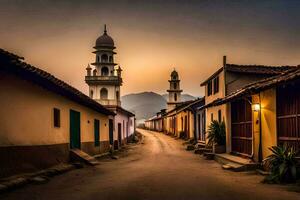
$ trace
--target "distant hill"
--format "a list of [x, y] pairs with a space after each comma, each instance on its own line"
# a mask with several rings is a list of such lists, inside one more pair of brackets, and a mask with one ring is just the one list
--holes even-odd
[[[188, 94], [182, 94], [181, 97], [182, 102], [183, 101], [187, 101], [194, 100], [197, 98], [193, 96]], [[164, 94], [162, 95], [167, 102], [168, 100], [168, 94]]]
[[141, 93], [129, 94], [122, 97], [121, 99], [122, 103], [122, 107], [126, 109], [135, 113], [137, 119], [147, 119], [151, 117], [156, 114], [156, 112], [160, 111], [162, 109], [166, 108], [166, 100], [160, 95], [156, 93], [152, 92], [143, 92]]
[[[137, 93], [125, 95], [126, 96], [121, 97], [122, 105], [124, 108], [134, 113], [135, 113], [136, 117], [138, 120], [147, 119], [153, 116], [162, 109], [165, 109], [167, 106], [167, 98], [168, 98], [167, 94], [162, 95], [152, 92], [143, 92], [141, 93]], [[183, 94], [182, 97], [182, 101], [194, 100], [196, 98], [188, 94]]]

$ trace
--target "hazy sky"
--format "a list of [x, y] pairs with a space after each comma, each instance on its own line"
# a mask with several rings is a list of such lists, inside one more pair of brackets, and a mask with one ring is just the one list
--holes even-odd
[[122, 89], [122, 95], [134, 92], [149, 91], [164, 93], [168, 86], [169, 75], [174, 67], [179, 73], [181, 80], [181, 86], [184, 92], [197, 96], [203, 95], [203, 88], [200, 88], [200, 83], [221, 66], [222, 56], [227, 55], [229, 63], [246, 64], [285, 65], [295, 65], [300, 64], [300, 1], [276, 0], [264, 0], [253, 1], [247, 0], [233, 1], [211, 0], [153, 1], [143, 0], [113, 1], [109, 0], [81, 1], [77, 0], [63, 1], [0, 0], [0, 47], [25, 57], [27, 62], [48, 71], [84, 92], [87, 93], [87, 86], [84, 81], [86, 65], [94, 61], [93, 47], [96, 39], [103, 31], [103, 24], [106, 23], [108, 27], [108, 34], [113, 37], [117, 50], [116, 60], [123, 69], [124, 83]]

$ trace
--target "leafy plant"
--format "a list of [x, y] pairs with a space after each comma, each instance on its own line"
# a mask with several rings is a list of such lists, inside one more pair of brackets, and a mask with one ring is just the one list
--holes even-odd
[[215, 120], [214, 121], [213, 120], [208, 128], [208, 145], [212, 145], [211, 146], [214, 144], [221, 145], [225, 145], [226, 143], [226, 132], [225, 125], [224, 121], [220, 122], [219, 122]]
[[296, 158], [297, 153], [293, 147], [289, 147], [286, 145], [282, 145], [284, 146], [274, 146], [268, 149], [272, 150], [272, 154], [266, 158], [263, 162], [269, 168], [271, 173], [270, 175], [266, 177], [265, 182], [278, 183], [286, 183], [295, 182], [297, 178], [297, 166], [298, 162]]

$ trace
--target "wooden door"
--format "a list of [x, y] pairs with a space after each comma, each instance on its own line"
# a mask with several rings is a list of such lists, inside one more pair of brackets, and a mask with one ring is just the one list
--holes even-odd
[[80, 113], [76, 111], [72, 110], [70, 110], [70, 147], [71, 149], [76, 148], [80, 149], [81, 140], [80, 137]]
[[118, 140], [120, 146], [122, 143], [122, 124], [120, 123], [118, 123]]
[[277, 126], [277, 130], [278, 144], [281, 145], [285, 144], [289, 146], [293, 146], [296, 150], [300, 151], [300, 92], [299, 94], [300, 88], [300, 81], [289, 85], [281, 86], [277, 88]]
[[130, 128], [128, 126], [129, 122], [127, 120], [126, 125], [126, 140], [128, 143], [129, 137], [128, 133], [129, 134], [128, 132], [130, 131], [128, 129]]
[[197, 114], [197, 124], [198, 128], [197, 126], [198, 132], [198, 140], [203, 141], [205, 141], [205, 125], [206, 127], [205, 120], [205, 112], [206, 111], [202, 110]]
[[100, 121], [97, 119], [95, 119], [94, 122], [94, 142], [95, 146], [100, 146]]
[[109, 139], [110, 145], [113, 145], [113, 139], [114, 141], [113, 134], [114, 129], [113, 126], [114, 126], [113, 123], [113, 119], [109, 119]]
[[252, 111], [250, 101], [249, 103], [250, 99], [249, 97], [249, 101], [244, 99], [236, 101], [231, 103], [231, 130], [232, 134], [231, 137], [232, 143], [232, 152], [239, 154], [248, 156], [252, 154]]
[[187, 115], [186, 117], [185, 115], [184, 120], [184, 130], [185, 138], [189, 138], [188, 127]]

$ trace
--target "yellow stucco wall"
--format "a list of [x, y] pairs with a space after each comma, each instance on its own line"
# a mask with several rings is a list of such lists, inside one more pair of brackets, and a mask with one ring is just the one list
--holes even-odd
[[[0, 143], [1, 146], [18, 145], [41, 145], [52, 144], [69, 143], [70, 138], [69, 115], [70, 109], [80, 112], [81, 122], [81, 142], [94, 142], [94, 119], [100, 119], [100, 141], [109, 141], [108, 126], [108, 116], [101, 114], [90, 109], [51, 92], [29, 82], [19, 79], [12, 75], [7, 75], [2, 72], [0, 75], [0, 100], [1, 110]], [[57, 108], [60, 109], [61, 128], [54, 127], [53, 122], [53, 108]]]
[[[194, 121], [192, 112], [188, 110], [182, 110], [176, 114], [177, 122], [176, 132], [178, 137], [181, 135], [179, 133], [184, 130], [185, 124], [185, 117], [187, 117], [187, 121], [189, 128], [189, 132], [187, 133], [189, 138], [193, 138], [194, 136]], [[181, 120], [182, 119], [184, 120]]]
[[[221, 106], [216, 106], [210, 107], [206, 109], [206, 132], [208, 131], [208, 127], [209, 127], [212, 121], [211, 118], [211, 114], [213, 114], [213, 120], [218, 120], [218, 111], [221, 110], [221, 117], [225, 122], [226, 127], [231, 127], [227, 125], [229, 123], [227, 115], [228, 114], [227, 109], [228, 106], [226, 105], [219, 105]], [[218, 93], [207, 96], [207, 84], [205, 87], [205, 103], [208, 104], [219, 98], [223, 98], [225, 95], [225, 86], [224, 75], [224, 71], [221, 71], [218, 76], [219, 76], [219, 91]], [[230, 136], [227, 134], [230, 129], [226, 131], [227, 137], [227, 141], [225, 142], [231, 142], [229, 141]], [[230, 145], [225, 145], [230, 148]], [[209, 134], [206, 134], [206, 138], [208, 135]]]
[[271, 154], [271, 152], [269, 149], [270, 147], [278, 145], [277, 144], [277, 139], [276, 118], [276, 88], [271, 88], [273, 89], [266, 90], [260, 93], [261, 103], [261, 112], [262, 132], [262, 147], [263, 159], [267, 157], [267, 156]]
[[208, 94], [207, 85], [205, 87], [205, 103], [208, 104], [215, 100], [219, 98], [221, 98], [225, 96], [225, 92], [224, 75], [224, 71], [221, 71], [218, 76], [219, 76], [219, 92], [215, 94], [213, 94], [209, 96], [206, 94]]

